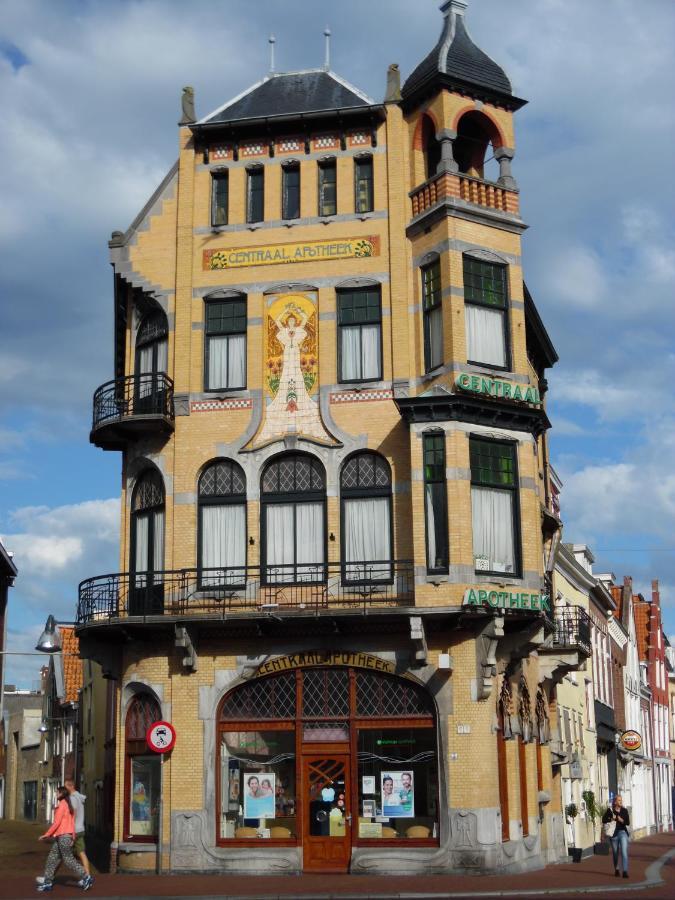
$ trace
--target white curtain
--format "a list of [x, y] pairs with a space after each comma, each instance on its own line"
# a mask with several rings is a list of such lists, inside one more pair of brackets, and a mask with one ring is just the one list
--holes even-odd
[[442, 307], [439, 306], [428, 313], [429, 339], [430, 356], [429, 363], [429, 368], [435, 368], [443, 363], [443, 336]]
[[138, 355], [138, 371], [136, 375], [138, 383], [138, 395], [141, 397], [149, 396], [152, 392], [152, 366], [153, 350], [151, 344], [141, 348]]
[[[345, 567], [347, 578], [353, 580], [361, 578], [390, 578], [391, 568], [385, 561], [391, 560], [390, 525], [390, 506], [388, 497], [350, 499], [344, 501], [345, 550], [345, 562], [360, 564]], [[379, 561], [377, 565], [372, 565], [373, 561]]]
[[360, 351], [360, 326], [350, 326], [348, 327], [343, 327], [341, 332], [342, 376], [342, 380], [357, 380], [361, 378]]
[[506, 359], [503, 324], [503, 312], [470, 304], [465, 304], [465, 316], [467, 339], [467, 359], [475, 362], [506, 367]]
[[[218, 506], [202, 506], [201, 511], [201, 535], [202, 567], [205, 572], [201, 579], [202, 585], [213, 586], [243, 583], [246, 579], [245, 572], [246, 546], [245, 505], [226, 504]], [[215, 569], [220, 571], [205, 571]]]
[[208, 384], [210, 389], [245, 387], [246, 381], [246, 335], [235, 335], [209, 338], [209, 347], [208, 351], [209, 363]]
[[227, 337], [213, 337], [209, 339], [208, 354], [209, 360], [208, 385], [210, 389], [215, 389], [227, 387]]
[[149, 514], [145, 513], [134, 516], [135, 538], [135, 573], [136, 571], [135, 584], [136, 587], [143, 587], [146, 583], [146, 575], [138, 573], [146, 573], [148, 569], [149, 549]]
[[157, 342], [157, 359], [155, 371], [159, 373], [167, 373], [168, 357], [168, 344], [166, 339]]
[[[164, 570], [164, 509], [154, 511], [153, 569], [155, 573]], [[162, 582], [162, 576], [154, 575], [154, 583]]]
[[298, 563], [298, 580], [308, 581], [323, 580], [324, 544], [323, 503], [301, 503], [296, 506], [296, 555]]
[[514, 496], [512, 492], [480, 487], [472, 487], [472, 512], [474, 557], [485, 557], [489, 562], [489, 571], [512, 573], [515, 569], [513, 521], [513, 504]]
[[367, 325], [362, 327], [361, 335], [362, 343], [362, 372], [361, 377], [364, 379], [374, 379], [380, 377], [380, 326], [377, 324]]
[[266, 548], [267, 575], [271, 580], [292, 582], [294, 578], [293, 567], [295, 543], [294, 536], [294, 504], [268, 504], [266, 508]]
[[246, 386], [246, 336], [243, 334], [229, 336], [228, 343], [227, 386], [233, 388], [240, 388]]
[[428, 558], [427, 564], [429, 568], [436, 568], [436, 533], [435, 512], [433, 502], [433, 486], [429, 483], [425, 488], [426, 494], [426, 520], [427, 536]]

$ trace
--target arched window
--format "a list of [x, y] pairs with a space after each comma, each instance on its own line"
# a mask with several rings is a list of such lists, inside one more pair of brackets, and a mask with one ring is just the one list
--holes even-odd
[[133, 491], [131, 507], [131, 586], [129, 602], [131, 615], [162, 614], [163, 608], [162, 571], [164, 567], [164, 520], [165, 512], [164, 489], [161, 476], [157, 470], [149, 469], [141, 475]]
[[393, 540], [392, 529], [392, 495], [390, 467], [386, 460], [378, 454], [366, 451], [352, 455], [343, 465], [341, 473], [342, 531], [342, 554], [345, 580], [354, 581], [390, 580], [392, 573], [391, 565]]
[[142, 320], [136, 337], [135, 382], [135, 404], [137, 412], [144, 411], [150, 413], [163, 411], [162, 395], [165, 387], [164, 379], [159, 376], [166, 375], [168, 362], [167, 358], [168, 348], [168, 325], [166, 315], [159, 310], [145, 316]]
[[124, 807], [125, 839], [144, 842], [157, 840], [158, 828], [158, 815], [160, 795], [160, 760], [158, 755], [149, 751], [146, 742], [146, 734], [151, 725], [162, 718], [159, 704], [149, 693], [138, 693], [133, 697], [127, 712], [125, 726], [125, 799]]
[[[460, 118], [457, 127], [457, 137], [453, 144], [453, 154], [458, 165], [460, 172], [475, 177], [486, 178], [486, 161], [487, 152], [490, 145], [494, 149], [502, 145], [498, 130], [490, 119], [480, 111], [469, 111]], [[493, 168], [497, 166], [494, 162]]]
[[425, 180], [435, 177], [441, 158], [441, 145], [436, 136], [434, 124], [431, 118], [425, 115], [423, 119], [422, 128], [422, 145], [424, 153], [425, 169]]
[[326, 517], [325, 508], [325, 472], [320, 462], [307, 454], [295, 453], [277, 457], [268, 463], [262, 474], [261, 503], [263, 577], [267, 583], [290, 583], [323, 581], [325, 577]]
[[198, 559], [201, 586], [229, 586], [246, 583], [246, 481], [243, 469], [235, 462], [228, 460], [219, 460], [208, 465], [203, 471], [199, 479], [198, 490], [199, 520]]
[[[218, 844], [258, 839], [261, 828], [269, 829], [267, 840], [296, 846], [302, 839], [305, 864], [311, 869], [314, 852], [325, 852], [321, 843], [314, 849], [311, 837], [341, 836], [356, 843], [375, 844], [383, 837], [407, 843], [437, 844], [438, 824], [438, 757], [434, 702], [425, 688], [411, 679], [346, 665], [317, 665], [251, 679], [225, 694], [217, 714], [218, 732], [216, 761], [219, 783]], [[372, 829], [345, 829], [344, 817], [358, 817], [362, 823], [373, 822]], [[386, 819], [387, 832], [376, 827]]]

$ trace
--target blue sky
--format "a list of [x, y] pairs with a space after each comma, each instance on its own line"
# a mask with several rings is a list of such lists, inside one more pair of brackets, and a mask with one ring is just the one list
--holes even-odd
[[[106, 243], [112, 229], [125, 229], [176, 158], [181, 87], [194, 84], [198, 114], [205, 114], [259, 79], [268, 70], [268, 33], [275, 32], [277, 69], [288, 70], [322, 65], [324, 25], [332, 27], [332, 67], [376, 99], [383, 97], [388, 63], [398, 62], [404, 78], [436, 42], [442, 20], [435, 0], [276, 2], [146, 0], [0, 1], [0, 92], [3, 114], [0, 151], [0, 531], [21, 572], [11, 596], [8, 643], [12, 649], [31, 649], [48, 613], [72, 620], [78, 580], [117, 569], [119, 457], [88, 445], [92, 391], [112, 376], [112, 276]], [[668, 634], [675, 633], [675, 473], [669, 461], [675, 450], [674, 382], [675, 186], [671, 151], [675, 143], [675, 5], [669, 0], [511, 0], [471, 0], [466, 21], [474, 40], [508, 71], [516, 94], [531, 101], [516, 117], [517, 146], [513, 169], [520, 186], [523, 215], [530, 226], [523, 241], [525, 276], [562, 360], [550, 375], [551, 458], [563, 481], [564, 541], [589, 544], [596, 555], [596, 571], [633, 575], [637, 589], [646, 591], [652, 578], [660, 579]], [[29, 685], [35, 678], [40, 659], [9, 657], [7, 680]]]

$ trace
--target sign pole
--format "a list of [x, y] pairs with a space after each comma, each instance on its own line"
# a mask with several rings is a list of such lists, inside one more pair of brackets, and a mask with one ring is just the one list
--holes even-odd
[[158, 875], [162, 875], [162, 855], [163, 833], [163, 823], [164, 801], [163, 795], [164, 789], [164, 775], [163, 771], [165, 754], [161, 752], [160, 757], [160, 782], [158, 822], [158, 844], [157, 863], [156, 870]]

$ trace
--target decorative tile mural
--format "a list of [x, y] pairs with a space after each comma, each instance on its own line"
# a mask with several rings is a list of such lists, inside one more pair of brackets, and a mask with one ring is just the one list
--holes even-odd
[[319, 401], [318, 293], [311, 292], [275, 294], [265, 316], [263, 361], [264, 365], [263, 393], [265, 400], [262, 426], [252, 443], [254, 448], [289, 435], [308, 438], [326, 445], [333, 445], [337, 442], [324, 426], [320, 413]]

